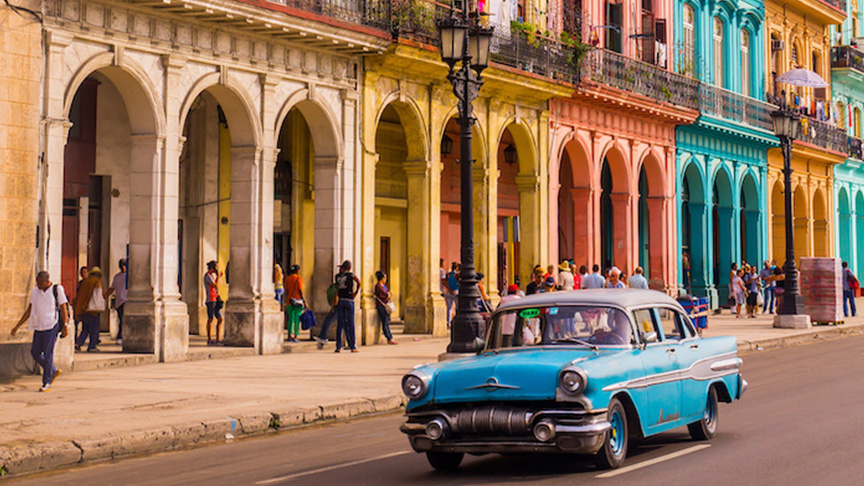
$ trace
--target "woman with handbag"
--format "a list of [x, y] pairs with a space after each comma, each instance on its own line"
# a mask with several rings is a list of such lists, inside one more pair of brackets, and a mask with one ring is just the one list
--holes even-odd
[[100, 314], [106, 310], [107, 297], [101, 282], [102, 272], [99, 267], [95, 266], [90, 269], [88, 277], [82, 282], [76, 296], [75, 315], [81, 316], [82, 330], [75, 344], [75, 350], [79, 352], [89, 336], [87, 352], [98, 352], [100, 325]]
[[378, 315], [381, 322], [382, 331], [389, 345], [399, 344], [393, 338], [390, 328], [391, 315], [395, 310], [395, 305], [391, 299], [391, 293], [386, 285], [387, 279], [387, 275], [381, 271], [377, 271], [376, 274], [377, 283], [374, 290]]
[[299, 342], [300, 322], [300, 318], [306, 306], [303, 294], [303, 285], [302, 278], [299, 274], [300, 266], [295, 264], [290, 269], [288, 274], [284, 280], [284, 289], [286, 302], [285, 309], [287, 316], [287, 336], [286, 341], [291, 342]]

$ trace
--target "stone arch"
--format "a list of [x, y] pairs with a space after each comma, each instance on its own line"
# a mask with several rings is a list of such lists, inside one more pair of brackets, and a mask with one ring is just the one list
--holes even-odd
[[709, 266], [706, 240], [708, 236], [707, 217], [707, 204], [705, 190], [705, 176], [701, 163], [696, 158], [692, 157], [682, 163], [681, 180], [679, 197], [681, 214], [681, 235], [680, 240], [682, 255], [682, 264], [681, 273], [683, 286], [691, 294], [703, 296], [708, 296], [710, 285], [707, 274]]
[[162, 135], [165, 129], [165, 117], [160, 108], [162, 104], [156, 90], [151, 84], [148, 77], [142, 68], [131, 60], [125, 59], [121, 66], [114, 63], [116, 57], [114, 53], [106, 52], [94, 56], [82, 64], [71, 78], [66, 87], [63, 103], [63, 112], [67, 119], [75, 96], [82, 83], [95, 72], [99, 72], [111, 81], [120, 93], [124, 101], [128, 113], [135, 113], [136, 117], [129, 117], [133, 135], [144, 134]]
[[799, 259], [803, 256], [811, 256], [812, 252], [810, 247], [811, 237], [810, 226], [811, 216], [806, 186], [802, 183], [797, 185], [793, 192], [794, 238], [795, 257]]
[[596, 181], [600, 198], [599, 230], [600, 266], [605, 267], [616, 266], [629, 274], [632, 265], [633, 217], [631, 184], [626, 156], [618, 144], [609, 146], [600, 160], [599, 181]]
[[761, 249], [760, 231], [762, 218], [762, 206], [759, 196], [757, 178], [751, 169], [744, 173], [741, 181], [740, 198], [740, 238], [742, 259], [752, 264], [758, 264], [762, 258]]
[[782, 265], [785, 260], [786, 234], [785, 231], [785, 211], [784, 188], [783, 182], [778, 177], [771, 186], [771, 194], [770, 198], [771, 204], [771, 212], [773, 219], [771, 222], [772, 234], [772, 249], [771, 258]]
[[327, 104], [322, 103], [311, 97], [308, 89], [303, 89], [294, 93], [286, 99], [277, 116], [274, 131], [277, 137], [282, 126], [292, 109], [299, 110], [308, 126], [315, 148], [316, 157], [326, 157], [336, 159], [343, 158], [344, 145], [339, 128], [338, 119]]
[[520, 175], [534, 175], [539, 173], [538, 159], [535, 139], [531, 131], [531, 127], [522, 122], [518, 122], [515, 117], [511, 117], [503, 124], [497, 136], [499, 143], [503, 138], [505, 132], [509, 132], [515, 144]]
[[[612, 192], [621, 194], [630, 192], [631, 186], [631, 182], [630, 171], [628, 167], [628, 160], [626, 148], [619, 143], [612, 141], [601, 151], [602, 156], [598, 158], [598, 166], [599, 170], [595, 172], [595, 176], [602, 177], [603, 166], [607, 166], [612, 178]], [[598, 186], [601, 181], [597, 180]]]
[[[480, 117], [475, 113], [478, 119], [478, 123], [475, 123], [472, 127], [472, 154], [473, 158], [484, 166], [489, 162], [489, 148], [486, 142], [489, 138], [484, 129], [485, 125]], [[443, 118], [443, 122], [439, 132], [441, 134], [434, 139], [440, 141], [452, 122], [458, 127], [458, 107], [452, 107]], [[496, 140], [500, 140], [499, 136]]]
[[579, 264], [588, 264], [593, 260], [594, 242], [592, 237], [594, 220], [593, 187], [592, 182], [594, 178], [588, 150], [578, 137], [570, 137], [561, 149], [558, 178], [560, 186], [557, 203], [558, 215], [559, 261], [565, 258], [572, 258]]
[[[420, 143], [408, 143], [408, 160], [429, 160], [431, 152], [431, 146], [428, 139], [428, 130], [423, 112], [414, 98], [401, 96], [401, 92], [394, 92], [383, 98], [376, 115], [376, 131], [385, 112], [391, 106], [398, 114], [406, 134], [410, 134], [420, 137]], [[373, 132], [371, 149], [377, 154], [375, 135]], [[441, 133], [443, 134], [443, 127]]]
[[667, 221], [665, 175], [662, 164], [653, 151], [646, 153], [642, 160], [638, 171], [637, 188], [638, 193], [637, 222], [637, 263], [643, 270], [645, 277], [652, 281], [657, 281], [661, 288], [665, 287], [664, 270], [666, 266], [666, 253], [665, 249]]
[[821, 188], [817, 187], [813, 193], [812, 202], [813, 236], [813, 250], [812, 255], [818, 257], [826, 257], [830, 255], [829, 244], [829, 226], [830, 224], [827, 209], [826, 199]]
[[735, 237], [735, 223], [736, 219], [735, 210], [735, 196], [733, 192], [733, 175], [725, 163], [720, 163], [714, 172], [712, 188], [712, 229], [711, 236], [712, 260], [713, 264], [711, 281], [717, 290], [719, 303], [726, 303], [729, 295], [729, 289], [730, 277], [729, 272], [732, 263], [739, 261], [736, 257], [737, 250], [733, 244]]
[[231, 141], [233, 146], [261, 146], [261, 125], [254, 104], [243, 86], [236, 82], [230, 75], [224, 80], [222, 74], [214, 72], [203, 76], [194, 83], [187, 93], [181, 106], [180, 115], [181, 124], [185, 123], [189, 112], [199, 95], [205, 91], [212, 94], [221, 107], [231, 127]]

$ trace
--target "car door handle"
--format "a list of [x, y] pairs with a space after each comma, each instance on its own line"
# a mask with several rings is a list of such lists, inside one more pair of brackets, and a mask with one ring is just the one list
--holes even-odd
[[669, 353], [674, 353], [677, 351], [673, 348], [667, 348], [666, 352]]
[[688, 347], [691, 347], [689, 348], [695, 350], [699, 348], [699, 345], [697, 344], [692, 344]]

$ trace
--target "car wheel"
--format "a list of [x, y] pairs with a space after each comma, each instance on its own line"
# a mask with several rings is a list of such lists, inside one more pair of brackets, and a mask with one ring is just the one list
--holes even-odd
[[613, 398], [610, 402], [607, 414], [607, 419], [611, 425], [610, 430], [606, 433], [603, 444], [595, 459], [597, 467], [603, 469], [614, 469], [620, 467], [623, 463], [626, 457], [629, 439], [629, 433], [626, 412], [622, 404], [617, 398]]
[[699, 421], [688, 424], [688, 429], [691, 436], [694, 440], [708, 440], [714, 437], [716, 433], [718, 424], [719, 412], [717, 393], [715, 387], [711, 387], [709, 390], [705, 409], [702, 417]]
[[458, 468], [464, 457], [464, 453], [451, 453], [435, 451], [427, 451], [426, 453], [428, 461], [433, 468], [439, 471], [452, 471]]

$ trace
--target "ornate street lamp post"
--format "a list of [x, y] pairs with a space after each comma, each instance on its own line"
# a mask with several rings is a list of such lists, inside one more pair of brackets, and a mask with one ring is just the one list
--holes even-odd
[[791, 153], [793, 141], [800, 136], [800, 115], [783, 105], [780, 109], [771, 113], [775, 135], [779, 138], [784, 162], [784, 187], [786, 251], [786, 260], [783, 267], [785, 276], [782, 302], [774, 321], [774, 327], [795, 328], [810, 326], [809, 316], [805, 315], [803, 299], [799, 291], [798, 274], [795, 261], [792, 195], [792, 182]]
[[473, 103], [478, 96], [482, 85], [481, 72], [488, 66], [492, 28], [482, 28], [476, 19], [470, 19], [466, 8], [461, 13], [451, 9], [450, 17], [439, 22], [442, 60], [450, 67], [448, 77], [458, 102], [460, 133], [461, 221], [461, 268], [456, 312], [451, 324], [451, 341], [446, 352], [455, 354], [475, 352], [477, 339], [483, 326], [483, 321], [478, 308], [479, 293], [474, 262], [473, 222], [472, 127], [476, 120], [473, 115]]

